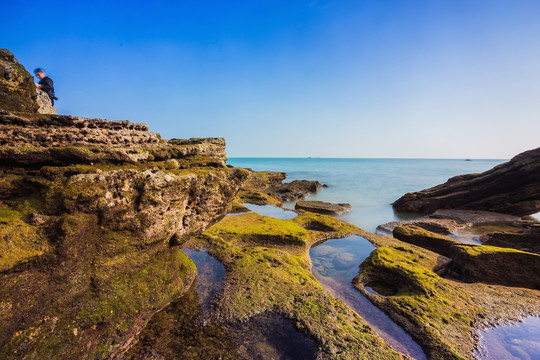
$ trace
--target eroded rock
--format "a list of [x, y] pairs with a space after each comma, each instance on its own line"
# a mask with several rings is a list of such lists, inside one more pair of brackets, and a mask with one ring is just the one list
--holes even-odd
[[37, 97], [36, 88], [32, 77], [28, 71], [15, 58], [12, 52], [6, 49], [0, 49], [0, 110], [6, 110], [33, 113], [37, 113], [39, 108], [36, 98]]
[[464, 281], [471, 282], [481, 282], [491, 284], [497, 284], [511, 286], [526, 287], [534, 289], [540, 289], [540, 255], [530, 253], [512, 249], [507, 249], [489, 246], [478, 246], [461, 244], [452, 247], [450, 270], [458, 274], [459, 278]]
[[399, 226], [394, 229], [393, 232], [394, 237], [402, 241], [419, 246], [445, 256], [449, 257], [451, 253], [451, 246], [460, 244], [459, 242], [450, 238], [433, 233], [418, 226], [410, 225], [405, 226]]
[[351, 211], [352, 207], [350, 204], [341, 203], [339, 204], [334, 204], [326, 202], [318, 201], [298, 201], [295, 206], [295, 209], [298, 209], [313, 212], [325, 214], [331, 214], [340, 215], [345, 213]]
[[309, 194], [318, 192], [323, 186], [317, 181], [303, 180], [295, 180], [289, 183], [285, 183], [274, 188], [275, 192], [280, 195], [283, 201], [289, 201], [298, 200], [302, 199]]
[[446, 183], [418, 192], [406, 194], [394, 202], [393, 206], [396, 210], [403, 211], [431, 213], [439, 209], [458, 209], [483, 210], [521, 216], [533, 214], [540, 211], [540, 147], [520, 154], [509, 161], [483, 173], [457, 176], [449, 179]]

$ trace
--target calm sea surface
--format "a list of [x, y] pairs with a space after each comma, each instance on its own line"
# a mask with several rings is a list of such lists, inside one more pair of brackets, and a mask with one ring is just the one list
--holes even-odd
[[[472, 173], [481, 173], [507, 160], [474, 160], [470, 161], [445, 159], [441, 160], [433, 159], [352, 159], [338, 158], [334, 159], [326, 158], [230, 158], [228, 163], [237, 167], [250, 168], [256, 171], [282, 171], [288, 174], [287, 181], [301, 179], [318, 181], [330, 186], [309, 197], [308, 200], [318, 200], [337, 203], [349, 203], [354, 208], [351, 212], [339, 217], [373, 233], [378, 225], [391, 221], [413, 218], [419, 214], [395, 213], [390, 204], [407, 192], [417, 191], [437, 185], [444, 182], [449, 178], [458, 175]], [[286, 205], [286, 207], [294, 207], [294, 202]]]

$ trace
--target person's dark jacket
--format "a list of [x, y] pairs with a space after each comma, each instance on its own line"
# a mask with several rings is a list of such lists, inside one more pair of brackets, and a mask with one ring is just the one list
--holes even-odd
[[56, 99], [54, 92], [54, 87], [52, 79], [47, 76], [44, 77], [44, 78], [39, 81], [40, 86], [42, 87], [40, 89], [47, 93], [50, 99], [51, 99], [52, 105], [54, 105], [54, 99]]

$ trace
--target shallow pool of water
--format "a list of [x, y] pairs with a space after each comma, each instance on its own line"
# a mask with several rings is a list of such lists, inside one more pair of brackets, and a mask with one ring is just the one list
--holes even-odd
[[285, 209], [278, 207], [270, 205], [257, 205], [245, 203], [243, 205], [252, 211], [257, 213], [261, 215], [276, 218], [286, 220], [294, 218], [297, 216], [297, 213], [288, 209]]
[[313, 264], [312, 272], [326, 290], [347, 304], [370, 324], [373, 329], [389, 344], [399, 351], [417, 359], [426, 359], [425, 354], [421, 348], [401, 327], [396, 324], [383, 312], [374, 305], [352, 285], [352, 279], [358, 274], [359, 266], [375, 248], [369, 241], [359, 236], [350, 236], [345, 238], [329, 240], [310, 249], [309, 253]]
[[188, 249], [182, 250], [192, 259], [196, 266], [197, 270], [197, 280], [195, 290], [197, 292], [202, 312], [206, 312], [210, 307], [211, 302], [215, 295], [223, 288], [224, 284], [223, 278], [226, 272], [225, 268], [221, 262], [206, 253]]
[[475, 358], [483, 360], [540, 360], [540, 317], [530, 317], [511, 325], [499, 326], [480, 332], [479, 350], [475, 352]]
[[130, 360], [139, 360], [151, 358], [171, 359], [261, 359], [291, 360], [298, 359], [316, 359], [317, 345], [306, 336], [298, 332], [290, 322], [280, 315], [272, 313], [259, 314], [242, 323], [218, 324], [212, 321], [211, 303], [215, 296], [224, 286], [225, 267], [216, 259], [206, 253], [188, 249], [182, 250], [193, 260], [197, 268], [197, 280], [183, 296], [176, 300], [152, 317], [146, 327], [139, 336], [139, 340], [124, 357]]
[[236, 323], [227, 325], [228, 333], [234, 343], [236, 344], [238, 353], [240, 359], [251, 360], [255, 359], [304, 360], [315, 359], [317, 354], [317, 347], [315, 343], [305, 335], [298, 332], [291, 323], [282, 316], [271, 312], [267, 312], [253, 316], [248, 321], [241, 323]]

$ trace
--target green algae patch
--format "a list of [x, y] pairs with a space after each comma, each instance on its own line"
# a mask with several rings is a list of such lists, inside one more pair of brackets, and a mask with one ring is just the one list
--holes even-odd
[[[471, 332], [476, 316], [481, 313], [482, 309], [475, 306], [470, 295], [464, 292], [436, 274], [411, 260], [411, 253], [394, 248], [384, 247], [379, 247], [362, 263], [360, 274], [353, 280], [353, 284], [418, 341], [433, 359], [465, 359], [472, 350], [472, 336]], [[366, 291], [364, 286], [372, 286], [382, 295], [374, 295]]]
[[312, 237], [318, 241], [330, 238], [341, 238], [350, 235], [357, 234], [361, 234], [362, 230], [351, 224], [339, 220], [331, 216], [327, 215], [318, 214], [306, 211], [299, 211], [299, 215], [291, 220], [295, 223], [312, 232]]
[[250, 212], [251, 210], [245, 206], [237, 199], [236, 199], [231, 202], [228, 214], [237, 214], [241, 213]]
[[463, 245], [452, 246], [452, 253], [450, 256], [453, 261], [451, 265], [451, 269], [456, 272], [461, 280], [469, 282], [479, 282], [512, 286], [520, 286], [535, 289], [540, 289], [540, 255], [513, 249], [482, 245]]
[[278, 313], [292, 321], [296, 329], [318, 342], [320, 355], [326, 359], [356, 359], [360, 358], [381, 359], [400, 359], [405, 358], [389, 346], [368, 326], [366, 322], [343, 303], [329, 295], [321, 286], [309, 270], [309, 265], [302, 256], [292, 254], [284, 250], [257, 246], [240, 248], [217, 236], [203, 236], [189, 241], [185, 246], [200, 247], [208, 247], [208, 252], [222, 262], [227, 269], [224, 288], [215, 302], [216, 318], [222, 321], [244, 321], [257, 314], [266, 311]]
[[30, 261], [49, 252], [51, 247], [47, 239], [42, 233], [38, 227], [26, 223], [23, 218], [28, 209], [22, 205], [21, 212], [5, 206], [0, 205], [0, 271], [5, 271], [10, 269], [17, 265]]
[[211, 359], [233, 360], [238, 359], [236, 348], [229, 337], [225, 328], [221, 325], [209, 324], [203, 325], [199, 324], [201, 314], [198, 295], [193, 286], [180, 298], [152, 317], [147, 326], [138, 336], [138, 342], [122, 357], [131, 360], [139, 360], [148, 354], [157, 353], [162, 359], [184, 359], [188, 360]]
[[238, 194], [238, 200], [242, 203], [248, 203], [258, 205], [268, 205], [281, 206], [283, 203], [283, 201], [279, 195], [246, 189], [242, 189]]
[[418, 226], [412, 225], [408, 225], [406, 226], [397, 226], [393, 231], [393, 236], [402, 241], [419, 246], [432, 251], [448, 257], [450, 255], [452, 246], [461, 244], [460, 242], [424, 229]]
[[282, 197], [277, 194], [273, 193], [274, 187], [279, 186], [286, 177], [286, 173], [280, 172], [272, 172], [268, 171], [254, 172], [250, 171], [248, 176], [244, 185], [238, 194], [237, 198], [240, 203], [248, 203], [258, 205], [268, 205], [281, 206], [283, 203]]
[[246, 246], [258, 244], [260, 245], [265, 244], [280, 245], [305, 246], [306, 242], [311, 238], [310, 232], [302, 227], [291, 221], [272, 218], [253, 213], [227, 217], [205, 231], [205, 235], [213, 237], [218, 237], [226, 239], [237, 246]]

